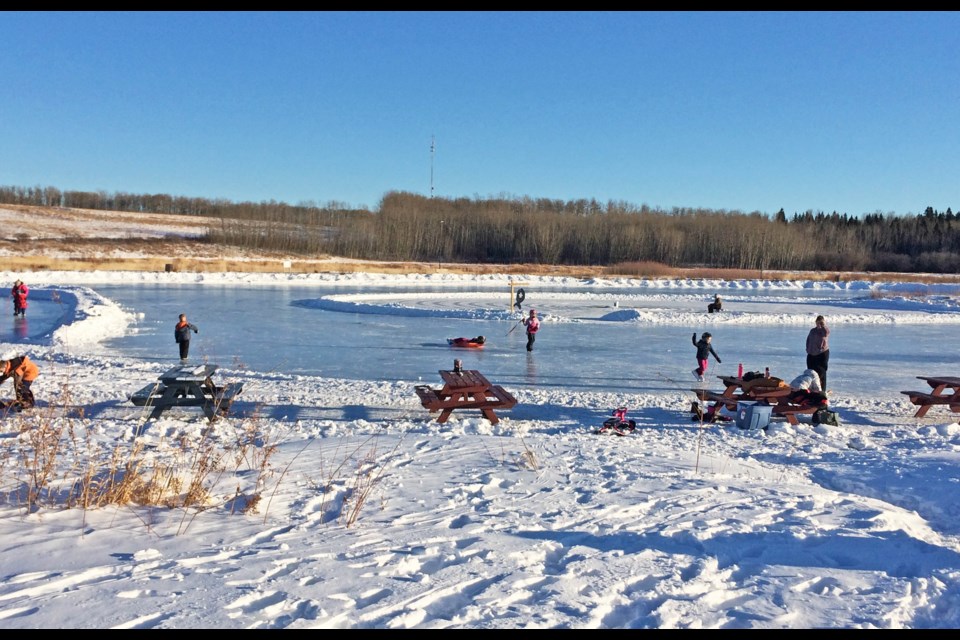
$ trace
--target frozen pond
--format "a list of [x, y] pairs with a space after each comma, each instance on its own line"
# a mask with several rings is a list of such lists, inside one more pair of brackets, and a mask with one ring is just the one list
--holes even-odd
[[[829, 388], [847, 393], [884, 388], [894, 393], [916, 386], [915, 374], [956, 372], [957, 358], [951, 346], [960, 338], [960, 317], [950, 306], [915, 309], [909, 299], [886, 301], [862, 292], [726, 292], [724, 313], [709, 315], [704, 310], [714, 291], [653, 292], [619, 289], [538, 288], [527, 293], [524, 310], [533, 306], [546, 318], [532, 355], [526, 352], [524, 331], [508, 313], [509, 293], [489, 289], [368, 287], [187, 284], [92, 285], [93, 289], [140, 316], [131, 333], [107, 340], [102, 349], [155, 362], [178, 360], [172, 329], [181, 311], [201, 329], [191, 347], [191, 358], [267, 373], [276, 372], [370, 380], [436, 381], [438, 368], [450, 368], [455, 356], [504, 385], [635, 392], [683, 391], [695, 385], [691, 373], [695, 365], [691, 334], [710, 330], [723, 364], [711, 360], [708, 380], [721, 373], [733, 374], [741, 361], [746, 371], [770, 367], [772, 374], [790, 380], [805, 368], [804, 342], [816, 314], [824, 313], [832, 330]], [[59, 321], [56, 303], [31, 300], [25, 343]], [[482, 350], [454, 349], [445, 344], [448, 337], [485, 335], [489, 344]]]

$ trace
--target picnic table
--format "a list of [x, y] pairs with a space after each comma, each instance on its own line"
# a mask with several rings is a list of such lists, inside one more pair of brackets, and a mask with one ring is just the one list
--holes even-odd
[[166, 410], [173, 407], [200, 407], [209, 420], [213, 421], [218, 413], [226, 414], [233, 400], [242, 390], [242, 383], [231, 383], [221, 386], [214, 384], [212, 377], [219, 367], [215, 364], [203, 364], [199, 365], [181, 364], [168, 370], [159, 376], [158, 381], [147, 385], [130, 396], [130, 400], [137, 406], [152, 407], [151, 419], [157, 418]]
[[913, 417], [922, 418], [933, 405], [948, 405], [952, 412], [960, 412], [960, 377], [944, 376], [915, 376], [919, 379], [926, 381], [931, 388], [930, 392], [918, 391], [901, 391], [907, 395], [911, 403], [919, 407]]
[[493, 384], [477, 370], [440, 370], [439, 373], [444, 383], [442, 388], [436, 389], [426, 385], [415, 386], [415, 390], [421, 401], [422, 406], [430, 412], [440, 411], [437, 421], [444, 424], [455, 409], [479, 409], [484, 417], [495, 425], [499, 420], [495, 413], [495, 409], [509, 409], [516, 405], [517, 399], [501, 386]]
[[803, 405], [790, 402], [790, 396], [796, 390], [788, 386], [767, 387], [760, 385], [751, 385], [747, 388], [744, 387], [745, 380], [740, 376], [716, 376], [723, 382], [725, 389], [721, 392], [702, 389], [692, 389], [699, 399], [704, 402], [714, 402], [716, 407], [723, 406], [732, 411], [737, 410], [737, 403], [742, 401], [765, 402], [773, 406], [772, 413], [786, 419], [790, 424], [795, 426], [799, 424], [796, 414], [813, 414], [821, 407], [817, 405]]

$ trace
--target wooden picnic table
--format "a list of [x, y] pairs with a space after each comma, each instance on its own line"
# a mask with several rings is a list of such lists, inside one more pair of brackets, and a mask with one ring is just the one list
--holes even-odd
[[185, 363], [174, 367], [161, 374], [156, 383], [150, 383], [130, 396], [130, 400], [137, 406], [152, 407], [151, 419], [157, 418], [166, 410], [172, 407], [200, 407], [209, 420], [214, 420], [218, 412], [226, 415], [233, 400], [242, 390], [242, 383], [231, 383], [221, 386], [214, 384], [212, 377], [219, 367], [215, 364], [190, 365]]
[[440, 370], [439, 373], [444, 383], [442, 388], [435, 389], [425, 385], [414, 387], [423, 405], [430, 413], [440, 411], [437, 421], [444, 424], [455, 409], [479, 409], [484, 417], [495, 425], [499, 420], [495, 413], [495, 409], [509, 409], [516, 405], [517, 399], [501, 386], [493, 384], [477, 370], [463, 370], [459, 372], [451, 370]]
[[946, 376], [915, 376], [919, 379], [926, 381], [931, 388], [930, 392], [918, 391], [901, 391], [907, 395], [910, 402], [919, 407], [913, 417], [922, 418], [933, 405], [948, 405], [951, 411], [956, 413], [960, 412], [960, 377]]
[[796, 390], [789, 386], [766, 387], [758, 385], [751, 385], [749, 389], [744, 388], [744, 381], [742, 377], [721, 375], [717, 377], [723, 382], [725, 389], [721, 392], [702, 389], [692, 389], [699, 399], [704, 402], [713, 402], [718, 409], [721, 405], [732, 411], [736, 411], [738, 402], [744, 401], [765, 402], [773, 406], [772, 413], [785, 418], [792, 425], [799, 425], [797, 414], [812, 414], [822, 407], [815, 405], [806, 406], [790, 402], [790, 396]]

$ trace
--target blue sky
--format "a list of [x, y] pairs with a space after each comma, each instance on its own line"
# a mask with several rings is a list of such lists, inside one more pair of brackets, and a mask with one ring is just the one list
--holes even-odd
[[925, 207], [960, 210], [960, 14], [945, 12], [786, 13], [358, 12], [308, 13], [2, 12], [0, 24], [0, 184], [225, 198], [233, 201], [337, 202], [374, 208], [389, 190], [429, 193], [442, 197], [518, 197], [613, 200], [660, 208], [687, 207], [764, 212], [921, 213]]

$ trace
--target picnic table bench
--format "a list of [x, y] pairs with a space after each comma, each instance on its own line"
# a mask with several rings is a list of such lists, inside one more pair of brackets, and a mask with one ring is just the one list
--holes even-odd
[[158, 381], [147, 385], [130, 395], [130, 400], [135, 406], [152, 407], [151, 419], [158, 418], [166, 410], [173, 407], [200, 407], [209, 420], [214, 420], [217, 414], [227, 414], [234, 399], [242, 390], [242, 383], [230, 383], [220, 386], [213, 382], [212, 375], [219, 367], [214, 364], [193, 365], [181, 364], [170, 369], [159, 376]]
[[948, 405], [952, 412], [960, 413], [960, 377], [944, 376], [917, 376], [918, 379], [925, 380], [931, 388], [929, 391], [901, 391], [901, 393], [906, 394], [910, 402], [919, 407], [913, 417], [920, 418], [924, 417], [930, 408], [937, 405]]
[[438, 422], [445, 423], [455, 409], [479, 409], [484, 417], [493, 424], [499, 423], [499, 419], [495, 413], [495, 409], [509, 409], [517, 404], [516, 398], [501, 386], [493, 384], [477, 370], [463, 370], [459, 372], [448, 370], [440, 370], [439, 372], [444, 384], [442, 388], [436, 389], [426, 385], [417, 385], [415, 390], [423, 406], [431, 413], [439, 411]]

